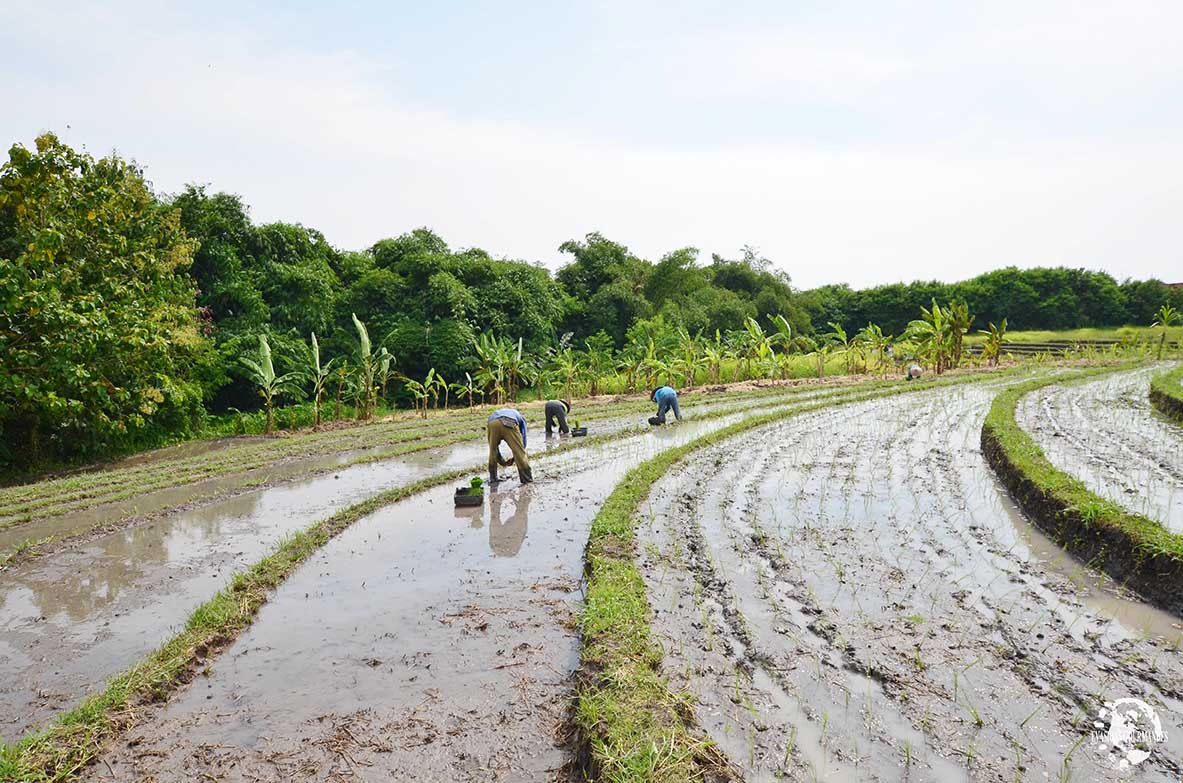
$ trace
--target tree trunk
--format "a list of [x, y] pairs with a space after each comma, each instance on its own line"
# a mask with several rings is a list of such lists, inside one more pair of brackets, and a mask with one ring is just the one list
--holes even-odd
[[265, 435], [271, 435], [273, 428], [273, 412], [272, 401], [270, 397], [266, 397], [265, 400], [266, 412]]

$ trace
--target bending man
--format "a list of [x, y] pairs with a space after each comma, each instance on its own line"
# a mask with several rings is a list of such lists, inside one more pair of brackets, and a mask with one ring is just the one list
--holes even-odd
[[666, 418], [666, 414], [672, 409], [677, 420], [680, 421], [681, 417], [676, 391], [672, 388], [668, 386], [662, 386], [652, 392], [651, 399], [657, 403], [658, 408], [656, 417], [660, 423], [664, 423]]
[[545, 403], [545, 433], [548, 437], [552, 435], [556, 421], [559, 429], [557, 430], [562, 434], [569, 434], [569, 429], [566, 418], [571, 408], [571, 403], [567, 400], [551, 400]]
[[[523, 484], [532, 483], [532, 472], [526, 452], [527, 426], [525, 419], [518, 411], [512, 408], [503, 408], [497, 410], [487, 418], [487, 428], [489, 451], [489, 459], [488, 466], [490, 483], [499, 483], [498, 466], [517, 465], [520, 479]], [[508, 460], [502, 459], [499, 447], [502, 442], [506, 443], [512, 455]]]

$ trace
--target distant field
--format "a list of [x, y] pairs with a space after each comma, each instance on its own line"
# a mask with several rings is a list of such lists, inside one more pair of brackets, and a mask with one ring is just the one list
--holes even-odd
[[[1141, 340], [1151, 339], [1156, 340], [1161, 336], [1161, 330], [1148, 327], [1132, 326], [1123, 327], [1085, 328], [1059, 331], [1047, 330], [1009, 331], [1006, 336], [1007, 342], [1043, 342], [1059, 340], [1120, 340], [1134, 338]], [[1183, 339], [1183, 327], [1176, 327], [1168, 330], [1168, 340], [1174, 341]], [[984, 339], [981, 335], [975, 334], [966, 338], [974, 343]]]

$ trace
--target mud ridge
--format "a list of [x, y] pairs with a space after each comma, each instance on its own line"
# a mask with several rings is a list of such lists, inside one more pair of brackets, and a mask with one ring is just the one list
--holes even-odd
[[1148, 549], [1146, 543], [1124, 528], [1100, 524], [1088, 519], [1080, 507], [1070, 504], [1023, 472], [1015, 463], [993, 428], [987, 424], [980, 435], [982, 452], [998, 477], [1024, 512], [1033, 522], [1070, 552], [1091, 566], [1103, 571], [1125, 587], [1133, 590], [1150, 602], [1183, 618], [1183, 560], [1171, 554]]

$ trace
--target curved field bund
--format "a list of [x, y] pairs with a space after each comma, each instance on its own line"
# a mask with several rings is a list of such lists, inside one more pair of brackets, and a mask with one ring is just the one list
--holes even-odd
[[[1024, 396], [1062, 381], [1055, 378], [1033, 380], [1006, 390], [997, 396], [981, 430], [981, 448], [992, 467], [1028, 516], [1066, 549], [1157, 605], [1177, 615], [1183, 615], [1183, 537], [1168, 530], [1160, 523], [1095, 493], [1085, 482], [1053, 464], [1033, 437], [1016, 422], [1016, 407]], [[1078, 374], [1080, 380], [1114, 371], [1110, 367]]]
[[1093, 718], [1108, 700], [1133, 695], [1156, 707], [1169, 736], [1132, 779], [1175, 781], [1183, 770], [1183, 660], [1176, 618], [1110, 592], [1090, 572], [1027, 524], [996, 481], [976, 443], [995, 394], [1011, 392], [990, 381], [794, 415], [725, 440], [709, 438], [682, 454], [667, 454], [629, 475], [601, 510], [591, 535], [582, 678], [575, 709], [584, 767], [605, 780], [1095, 780], [1111, 775], [1110, 760], [1090, 735]]
[[1157, 376], [1151, 380], [1148, 393], [1151, 404], [1162, 413], [1178, 422], [1183, 424], [1183, 367]]

